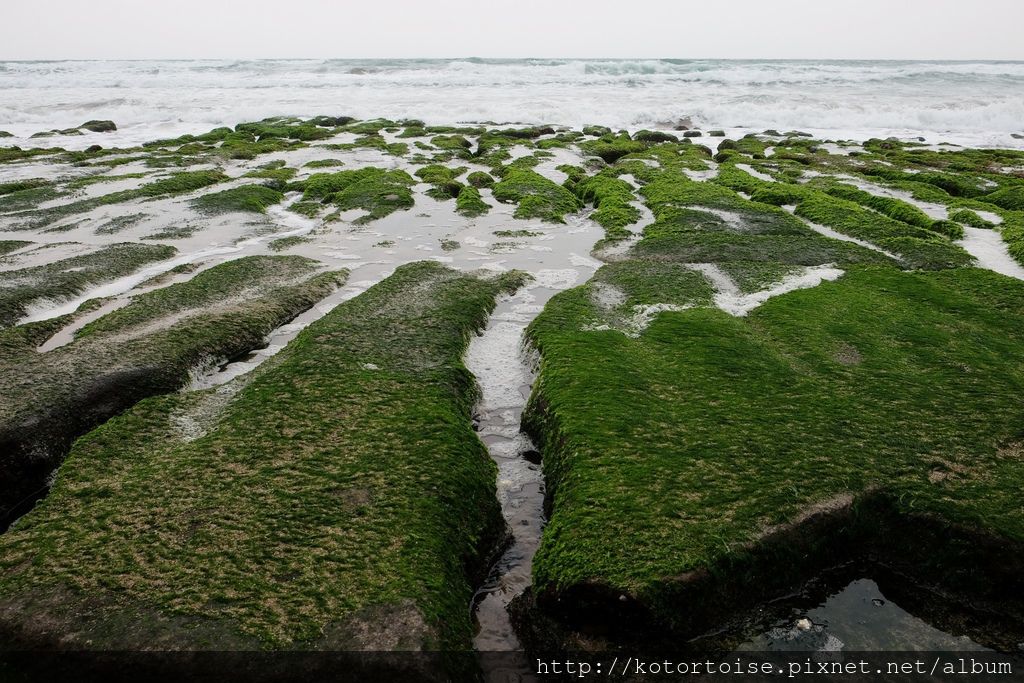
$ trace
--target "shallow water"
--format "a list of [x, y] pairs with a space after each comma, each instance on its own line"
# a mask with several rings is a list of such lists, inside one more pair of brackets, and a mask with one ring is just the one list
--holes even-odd
[[876, 582], [869, 578], [858, 578], [824, 598], [818, 605], [811, 608], [794, 608], [789, 615], [772, 623], [769, 628], [746, 641], [736, 649], [752, 651], [807, 651], [828, 652], [855, 651], [980, 651], [988, 649], [966, 636], [947, 633], [905, 610], [884, 595]]
[[1024, 279], [1024, 268], [1010, 254], [1006, 244], [1003, 240], [998, 229], [985, 229], [964, 226], [964, 238], [958, 242], [961, 247], [976, 258], [979, 266], [1018, 279]]

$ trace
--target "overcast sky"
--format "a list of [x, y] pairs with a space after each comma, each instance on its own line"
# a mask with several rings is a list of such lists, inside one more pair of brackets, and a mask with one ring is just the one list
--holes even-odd
[[390, 57], [580, 57], [923, 59], [1024, 59], [1024, 0], [720, 0], [716, 3], [685, 0], [517, 0], [509, 3], [490, 0], [184, 0], [34, 0], [4, 3], [0, 59], [267, 58], [294, 57], [333, 58]]

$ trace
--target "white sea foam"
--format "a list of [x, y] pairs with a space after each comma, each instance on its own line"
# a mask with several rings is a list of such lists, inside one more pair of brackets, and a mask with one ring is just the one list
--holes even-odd
[[74, 127], [91, 118], [113, 119], [121, 127], [117, 133], [35, 139], [32, 143], [79, 147], [103, 141], [123, 145], [281, 114], [410, 117], [437, 123], [472, 121], [507, 121], [572, 125], [599, 123], [618, 128], [667, 127], [686, 118], [703, 128], [800, 130], [835, 139], [862, 139], [873, 135], [924, 136], [931, 142], [946, 141], [975, 146], [1024, 146], [1009, 134], [1024, 132], [1024, 62], [946, 62], [647, 60], [322, 60], [59, 62], [0, 62], [0, 128], [16, 135], [2, 144], [23, 144], [36, 131]]

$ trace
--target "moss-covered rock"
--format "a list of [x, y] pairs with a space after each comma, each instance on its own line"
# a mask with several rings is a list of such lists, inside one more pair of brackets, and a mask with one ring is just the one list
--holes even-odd
[[282, 201], [285, 196], [279, 191], [266, 186], [253, 184], [241, 186], [214, 193], [206, 194], [192, 201], [192, 206], [201, 212], [209, 214], [217, 214], [235, 212], [265, 213], [267, 208]]
[[986, 229], [995, 228], [994, 224], [989, 221], [984, 219], [975, 212], [968, 209], [961, 209], [955, 211], [950, 214], [950, 220], [973, 227]]
[[582, 203], [574, 194], [534, 171], [523, 168], [508, 167], [492, 189], [495, 199], [504, 203], [514, 203], [518, 205], [514, 215], [518, 218], [538, 218], [551, 222], [564, 222], [565, 214], [572, 213], [582, 208]]
[[637, 200], [629, 183], [616, 177], [601, 172], [590, 177], [578, 180], [573, 186], [573, 191], [584, 202], [592, 203], [597, 210], [591, 217], [605, 229], [606, 237], [613, 239], [627, 237], [630, 233], [625, 226], [635, 223], [640, 217], [640, 211], [631, 203]]
[[79, 128], [93, 132], [113, 132], [117, 130], [117, 127], [113, 121], [105, 120], [91, 120], [82, 124]]
[[[140, 295], [129, 304], [83, 326], [71, 343], [40, 354], [35, 348], [89, 309], [89, 305], [71, 315], [9, 329], [0, 333], [0, 365], [4, 379], [0, 391], [0, 450], [4, 455], [0, 469], [0, 516], [5, 519], [18, 510], [18, 502], [44, 485], [47, 476], [57, 466], [74, 438], [147, 396], [172, 391], [187, 383], [194, 368], [208, 362], [237, 356], [260, 345], [266, 335], [330, 292], [340, 280], [338, 274], [316, 275], [315, 262], [297, 257], [248, 257], [207, 270], [188, 281]], [[167, 247], [145, 247], [163, 254]]]
[[600, 157], [607, 163], [613, 163], [624, 156], [645, 150], [648, 146], [643, 142], [634, 140], [625, 132], [618, 135], [606, 135], [596, 140], [586, 141], [580, 144], [580, 149], [585, 153]]
[[677, 142], [678, 138], [673, 134], [662, 131], [641, 130], [633, 134], [632, 138], [638, 141], [655, 143], [672, 142]]
[[316, 200], [333, 203], [343, 210], [362, 209], [368, 212], [358, 220], [366, 222], [384, 217], [397, 210], [412, 208], [414, 202], [410, 188], [416, 181], [405, 172], [397, 170], [391, 171], [373, 167], [361, 169], [315, 174], [305, 181], [303, 199]]
[[172, 246], [121, 243], [107, 246], [92, 252], [42, 265], [0, 272], [0, 328], [13, 325], [26, 314], [32, 305], [47, 302], [58, 302], [80, 295], [87, 289], [132, 273], [145, 264], [170, 258], [177, 252]]
[[[971, 595], [987, 606], [1020, 619], [1019, 576], [998, 557], [1024, 543], [1024, 523], [1014, 494], [1024, 471], [1016, 454], [1022, 411], [1014, 398], [1021, 376], [1024, 284], [989, 272], [967, 269], [921, 274], [858, 268], [837, 281], [775, 298], [743, 319], [703, 307], [662, 314], [636, 339], [612, 330], [587, 330], [594, 306], [585, 287], [556, 296], [530, 329], [541, 353], [541, 372], [526, 420], [542, 445], [551, 514], [533, 569], [539, 607], [571, 627], [596, 620], [625, 640], [673, 638], [699, 633], [733, 610], [788, 591], [830, 564], [873, 557], [910, 572], [916, 581]], [[642, 458], [637, 458], [636, 443], [645, 444]]]
[[1004, 209], [1016, 211], [1024, 211], [1024, 184], [1020, 184], [1004, 188], [983, 197], [983, 200]]
[[[223, 650], [229, 643], [245, 649], [392, 650], [468, 650], [472, 631], [469, 602], [505, 529], [495, 496], [496, 469], [470, 425], [475, 383], [461, 362], [471, 332], [483, 326], [497, 294], [519, 285], [516, 275], [487, 281], [458, 273], [435, 263], [401, 266], [392, 277], [311, 324], [259, 375], [218, 390], [149, 399], [78, 442], [63, 467], [51, 495], [0, 540], [4, 578], [0, 580], [0, 630], [45, 644], [53, 635], [78, 647], [123, 649], [143, 639], [173, 649]], [[54, 609], [45, 597], [69, 592], [93, 606], [89, 611]], [[448, 679], [469, 679], [472, 673], [442, 658]], [[46, 634], [33, 627], [45, 617], [50, 625]], [[21, 562], [27, 555], [38, 556], [41, 564]]]
[[488, 188], [494, 185], [495, 179], [489, 174], [482, 171], [475, 171], [468, 174], [466, 181], [475, 188]]
[[456, 208], [457, 212], [466, 217], [474, 217], [485, 214], [490, 210], [491, 205], [484, 201], [481, 197], [479, 190], [474, 186], [470, 185], [462, 188], [457, 197]]

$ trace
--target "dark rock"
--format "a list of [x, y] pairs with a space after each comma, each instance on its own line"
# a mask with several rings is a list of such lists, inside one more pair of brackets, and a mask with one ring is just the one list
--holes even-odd
[[82, 124], [80, 128], [94, 132], [112, 132], [118, 130], [114, 122], [107, 120], [91, 120]]
[[0, 130], [0, 138], [2, 138], [13, 137], [13, 136], [10, 132]]
[[314, 125], [322, 127], [332, 127], [343, 126], [353, 122], [356, 119], [346, 116], [337, 117], [327, 116], [316, 116], [308, 122]]
[[1017, 133], [1013, 133], [1012, 132], [1011, 137], [1015, 139], [1024, 139], [1024, 134]]
[[103, 149], [102, 146], [94, 144], [95, 145], [91, 145], [84, 150], [87, 153], [92, 153], [101, 151]]
[[703, 133], [698, 130], [688, 130], [683, 133], [685, 138], [702, 137]]
[[725, 136], [725, 132], [721, 130], [711, 130], [713, 131], [709, 131], [708, 135], [712, 137], [723, 137]]
[[633, 137], [634, 140], [653, 143], [670, 142], [678, 142], [678, 138], [675, 136], [669, 133], [661, 131], [641, 130], [636, 133]]
[[541, 453], [536, 450], [528, 450], [523, 452], [522, 456], [526, 461], [536, 465], [541, 463], [542, 459]]

